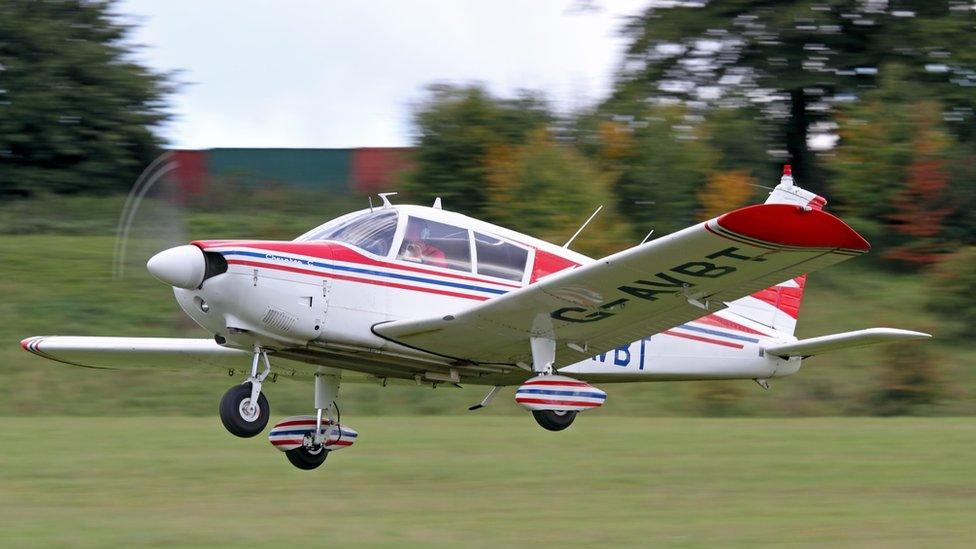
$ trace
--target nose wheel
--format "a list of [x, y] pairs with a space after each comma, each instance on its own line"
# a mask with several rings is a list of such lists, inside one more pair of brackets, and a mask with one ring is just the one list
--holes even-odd
[[[244, 438], [249, 438], [261, 433], [267, 425], [270, 415], [270, 407], [267, 399], [261, 391], [263, 382], [270, 373], [270, 365], [267, 355], [261, 348], [256, 346], [254, 350], [251, 373], [247, 380], [242, 384], [234, 386], [227, 390], [220, 401], [219, 414], [221, 421], [227, 430], [233, 435]], [[258, 364], [262, 357], [265, 368], [263, 372], [258, 373]]]
[[268, 423], [270, 416], [270, 407], [267, 399], [263, 393], [259, 393], [256, 401], [252, 400], [252, 384], [248, 382], [231, 387], [220, 400], [219, 413], [221, 421], [227, 430], [233, 435], [244, 438], [254, 437], [262, 432]]

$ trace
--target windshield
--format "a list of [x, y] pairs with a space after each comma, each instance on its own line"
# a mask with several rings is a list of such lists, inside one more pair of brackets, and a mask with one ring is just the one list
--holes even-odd
[[396, 210], [386, 209], [373, 212], [368, 212], [336, 224], [331, 223], [308, 235], [301, 237], [301, 241], [322, 241], [327, 240], [343, 242], [380, 256], [385, 256], [389, 253], [396, 230], [398, 218]]

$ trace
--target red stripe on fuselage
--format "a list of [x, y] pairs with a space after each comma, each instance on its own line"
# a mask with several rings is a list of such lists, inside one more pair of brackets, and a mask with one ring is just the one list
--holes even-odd
[[744, 346], [740, 344], [723, 341], [705, 337], [681, 333], [669, 330], [660, 333], [667, 335], [703, 342], [740, 349], [744, 348]]
[[193, 244], [206, 250], [210, 248], [241, 247], [258, 250], [302, 255], [319, 259], [341, 261], [345, 262], [386, 268], [404, 271], [495, 285], [510, 288], [522, 288], [520, 285], [490, 280], [448, 272], [442, 272], [384, 261], [375, 260], [341, 244], [332, 242], [314, 243], [281, 242], [271, 241], [194, 241]]
[[357, 277], [332, 273], [327, 273], [294, 267], [243, 260], [230, 259], [226, 261], [230, 265], [240, 265], [271, 269], [310, 275], [339, 280], [343, 280], [361, 283], [435, 294], [453, 297], [485, 301], [490, 297], [465, 294], [435, 289], [411, 286], [392, 282], [364, 279]]
[[736, 331], [767, 337], [771, 337], [769, 335], [745, 326], [725, 318], [724, 318], [714, 314], [697, 319], [692, 322], [730, 329]]

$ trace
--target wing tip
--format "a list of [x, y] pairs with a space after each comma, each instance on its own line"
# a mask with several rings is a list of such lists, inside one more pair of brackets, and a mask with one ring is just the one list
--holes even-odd
[[749, 238], [776, 245], [799, 247], [844, 249], [863, 253], [869, 251], [871, 246], [860, 234], [840, 219], [824, 211], [785, 204], [761, 204], [744, 207], [727, 213], [717, 218], [716, 223], [725, 230]]
[[43, 336], [31, 336], [20, 341], [20, 345], [22, 349], [33, 354], [37, 354], [39, 342], [43, 339]]

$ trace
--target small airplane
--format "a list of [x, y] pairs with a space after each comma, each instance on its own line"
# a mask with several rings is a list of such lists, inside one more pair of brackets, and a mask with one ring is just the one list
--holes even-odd
[[211, 339], [39, 336], [22, 340], [23, 349], [50, 360], [92, 368], [154, 368], [162, 370], [218, 370], [244, 378], [220, 399], [219, 417], [230, 434], [253, 438], [264, 430], [271, 415], [264, 384], [282, 377], [314, 380], [314, 415], [287, 417], [269, 430], [269, 441], [300, 469], [315, 469], [333, 451], [352, 445], [358, 432], [338, 421], [340, 379], [411, 383], [429, 386], [471, 384], [492, 387], [476, 409], [486, 406], [503, 386], [517, 386], [515, 400], [531, 412], [541, 428], [556, 431], [569, 427], [580, 412], [601, 406], [608, 395], [592, 383], [735, 379], [751, 379], [768, 389], [768, 380], [796, 374], [805, 358], [838, 349], [890, 341], [928, 338], [929, 334], [888, 328], [875, 328], [798, 340], [794, 334], [807, 274], [867, 252], [870, 244], [841, 220], [823, 210], [826, 200], [795, 185], [788, 167], [764, 204], [748, 206], [600, 259], [592, 259], [563, 247], [440, 208], [440, 198], [430, 207], [391, 204], [388, 193], [381, 195], [382, 205], [338, 217], [290, 241], [203, 240], [161, 251], [146, 263], [151, 274], [173, 288], [179, 307], [211, 335]]

